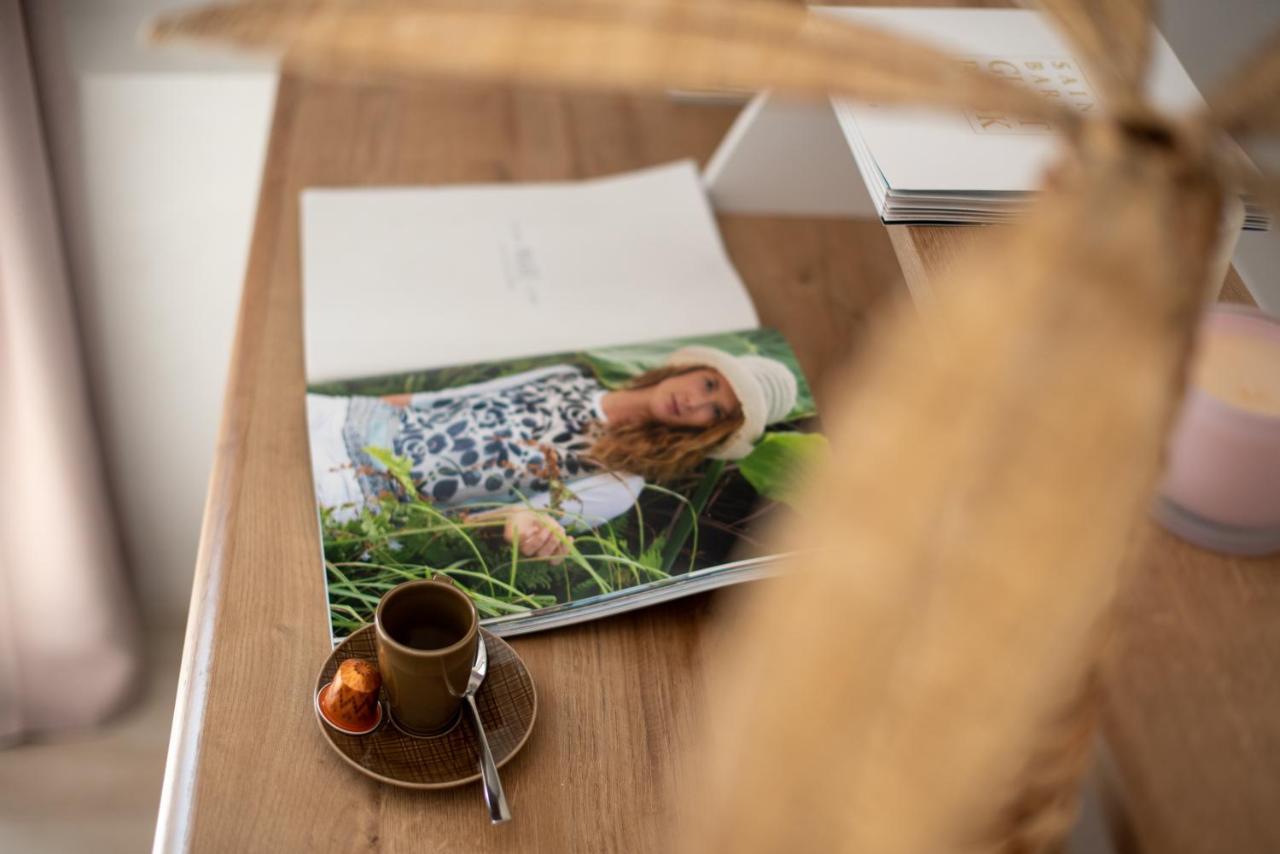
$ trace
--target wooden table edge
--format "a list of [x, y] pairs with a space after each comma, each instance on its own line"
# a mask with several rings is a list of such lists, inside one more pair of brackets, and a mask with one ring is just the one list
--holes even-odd
[[290, 119], [289, 99], [281, 96], [298, 84], [286, 73], [278, 79], [247, 264], [243, 282], [200, 535], [169, 742], [153, 847], [154, 852], [186, 851], [189, 846], [196, 785], [223, 580], [223, 564], [234, 531], [233, 506], [244, 472], [243, 450], [249, 426], [249, 414], [261, 347], [260, 327], [265, 321], [264, 306], [272, 286], [269, 272], [279, 219], [264, 215], [271, 210], [270, 198], [281, 191], [284, 148], [288, 135], [276, 131]]

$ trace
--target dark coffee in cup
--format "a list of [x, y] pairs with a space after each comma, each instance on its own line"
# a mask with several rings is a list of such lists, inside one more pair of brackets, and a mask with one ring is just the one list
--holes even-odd
[[457, 631], [453, 628], [428, 625], [411, 626], [406, 632], [391, 634], [398, 640], [405, 645], [418, 650], [432, 650], [445, 648], [457, 642], [463, 636], [462, 632]]
[[385, 595], [378, 611], [381, 624], [390, 639], [402, 645], [418, 650], [436, 650], [449, 647], [464, 639], [471, 630], [475, 621], [475, 612], [466, 596], [453, 596], [454, 588], [446, 582], [433, 582], [424, 587], [419, 583], [400, 585]]

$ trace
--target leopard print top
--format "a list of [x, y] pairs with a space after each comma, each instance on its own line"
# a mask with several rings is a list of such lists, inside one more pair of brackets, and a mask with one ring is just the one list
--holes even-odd
[[586, 457], [605, 418], [599, 402], [607, 390], [593, 377], [572, 366], [560, 365], [522, 373], [485, 383], [413, 395], [409, 407], [395, 407], [379, 398], [352, 397], [343, 431], [344, 442], [361, 478], [361, 490], [367, 498], [387, 490], [385, 468], [364, 450], [369, 446], [383, 447], [410, 461], [412, 477], [422, 497], [446, 506], [480, 502], [510, 503], [548, 490], [554, 481], [570, 480], [596, 470]]

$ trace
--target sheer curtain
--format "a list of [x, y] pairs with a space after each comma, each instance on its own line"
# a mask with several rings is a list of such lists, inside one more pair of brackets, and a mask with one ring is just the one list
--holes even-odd
[[34, 734], [91, 723], [109, 713], [128, 691], [138, 667], [136, 614], [126, 584], [88, 399], [72, 300], [68, 285], [22, 4], [17, 0], [0, 0], [0, 453], [4, 454], [0, 475], [0, 745]]

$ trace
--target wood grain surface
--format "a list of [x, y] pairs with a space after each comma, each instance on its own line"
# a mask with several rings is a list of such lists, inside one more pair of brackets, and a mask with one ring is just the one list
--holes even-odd
[[[425, 86], [411, 91], [318, 84], [285, 77], [280, 84], [206, 513], [158, 836], [160, 850], [629, 851], [659, 850], [672, 813], [677, 771], [691, 742], [701, 688], [701, 659], [711, 599], [700, 597], [605, 621], [512, 640], [539, 685], [539, 720], [532, 739], [502, 772], [516, 820], [504, 827], [489, 828], [479, 786], [438, 793], [408, 792], [378, 785], [354, 773], [328, 750], [313, 720], [311, 690], [328, 648], [323, 578], [307, 457], [297, 196], [305, 186], [550, 179], [604, 174], [689, 156], [705, 161], [737, 112], [733, 107], [680, 105], [661, 99], [563, 95], [489, 87]], [[872, 222], [732, 219], [723, 221], [725, 238], [766, 322], [787, 334], [822, 398], [822, 378], [853, 346], [868, 309], [899, 275], [884, 229]], [[424, 317], [424, 334], [471, 335], [468, 329], [434, 329]], [[364, 322], [376, 322], [376, 303]]]
[[1280, 558], [1230, 559], [1199, 550], [1152, 526], [1129, 588], [1120, 603], [1116, 640], [1104, 666], [1104, 728], [1115, 762], [1133, 835], [1144, 852], [1280, 852], [1280, 665]]
[[[443, 85], [401, 90], [323, 84], [286, 77], [281, 81], [209, 493], [157, 839], [157, 850], [236, 851], [658, 851], [680, 804], [677, 781], [695, 734], [710, 614], [726, 597], [700, 597], [592, 624], [512, 640], [539, 684], [539, 721], [531, 741], [502, 772], [516, 817], [509, 826], [489, 828], [478, 787], [439, 793], [413, 793], [380, 786], [355, 774], [327, 749], [312, 719], [310, 690], [328, 644], [323, 582], [309, 472], [304, 411], [297, 194], [305, 186], [543, 179], [591, 176], [712, 152], [736, 110], [616, 96], [570, 96], [493, 87]], [[1280, 614], [1280, 560], [1229, 560], [1201, 552], [1153, 529], [1141, 553], [1139, 573], [1123, 604], [1120, 638], [1105, 670], [1107, 731], [1139, 847], [1152, 852], [1280, 851]], [[782, 329], [825, 399], [824, 378], [852, 351], [879, 300], [902, 279], [889, 238], [877, 223], [723, 217], [724, 237], [766, 324]], [[907, 277], [923, 283], [973, 240], [970, 229], [890, 229]], [[438, 336], [470, 334], [468, 330], [432, 329], [424, 317], [424, 330]]]

